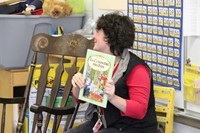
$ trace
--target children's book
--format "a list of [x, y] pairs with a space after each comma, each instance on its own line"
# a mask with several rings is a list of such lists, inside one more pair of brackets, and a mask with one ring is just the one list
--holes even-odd
[[107, 104], [107, 96], [108, 95], [104, 94], [104, 90], [107, 80], [111, 79], [114, 67], [115, 60], [115, 56], [92, 50], [89, 50], [88, 48], [87, 52], [83, 74], [83, 76], [85, 80], [86, 83], [84, 87], [80, 89], [79, 98], [79, 99], [96, 105], [99, 106], [106, 108]]

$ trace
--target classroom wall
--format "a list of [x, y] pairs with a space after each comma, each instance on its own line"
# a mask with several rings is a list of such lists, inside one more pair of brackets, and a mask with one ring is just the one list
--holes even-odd
[[196, 64], [200, 66], [200, 59], [196, 57], [200, 57], [200, 36], [189, 36], [191, 37], [186, 37], [188, 38], [187, 47], [186, 52], [187, 50], [187, 58], [190, 58], [191, 59], [191, 63], [192, 63]]
[[[192, 64], [194, 64], [200, 66], [200, 59], [199, 61], [200, 53], [200, 15], [200, 11], [199, 7], [200, 5], [200, 1], [198, 0], [193, 0], [187, 1], [189, 0], [183, 0], [183, 27], [184, 45], [184, 53], [185, 51], [184, 57], [185, 55], [184, 59], [190, 58]], [[185, 107], [186, 111], [191, 111], [195, 112], [200, 113], [200, 104], [194, 104], [189, 102], [185, 102]], [[189, 113], [192, 115], [193, 115], [193, 113]]]
[[85, 22], [86, 20], [87, 22], [88, 18], [93, 18], [93, 0], [83, 0], [85, 1], [85, 5], [86, 17]]
[[[93, 16], [94, 14], [93, 19], [96, 20], [97, 20], [99, 16], [106, 13], [113, 12], [117, 10], [123, 12], [125, 14], [127, 14], [127, 0], [93, 0]], [[113, 3], [115, 4], [113, 7]]]

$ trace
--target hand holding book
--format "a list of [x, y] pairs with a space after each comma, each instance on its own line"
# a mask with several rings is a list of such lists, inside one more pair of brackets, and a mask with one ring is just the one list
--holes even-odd
[[108, 80], [104, 90], [104, 95], [105, 93], [108, 97], [108, 100], [110, 100], [114, 97], [115, 93], [115, 86], [113, 80]]
[[79, 99], [96, 105], [100, 106], [105, 108], [107, 104], [107, 95], [104, 94], [105, 86], [107, 81], [111, 79], [113, 70], [114, 68], [115, 56], [92, 50], [88, 50], [87, 52], [85, 66], [84, 65], [83, 77], [85, 80], [85, 85], [84, 87], [80, 89], [79, 95]]

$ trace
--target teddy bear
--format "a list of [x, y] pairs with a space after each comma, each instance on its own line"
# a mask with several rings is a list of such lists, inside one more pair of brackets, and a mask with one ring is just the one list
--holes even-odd
[[42, 8], [43, 9], [43, 13], [41, 14], [46, 15], [48, 15], [53, 18], [58, 18], [71, 15], [72, 11], [72, 7], [65, 1], [67, 0], [44, 0]]

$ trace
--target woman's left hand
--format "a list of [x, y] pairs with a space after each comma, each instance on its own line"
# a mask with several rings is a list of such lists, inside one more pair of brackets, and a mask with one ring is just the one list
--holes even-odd
[[125, 112], [126, 110], [126, 101], [125, 99], [120, 97], [115, 94], [115, 85], [113, 80], [108, 80], [105, 86], [104, 93], [105, 94], [109, 95], [108, 96], [108, 98], [109, 102], [119, 109], [120, 111]]
[[114, 98], [115, 94], [115, 88], [114, 81], [112, 80], [108, 80], [106, 83], [104, 91], [105, 92], [103, 93], [108, 95], [108, 100], [110, 101]]

